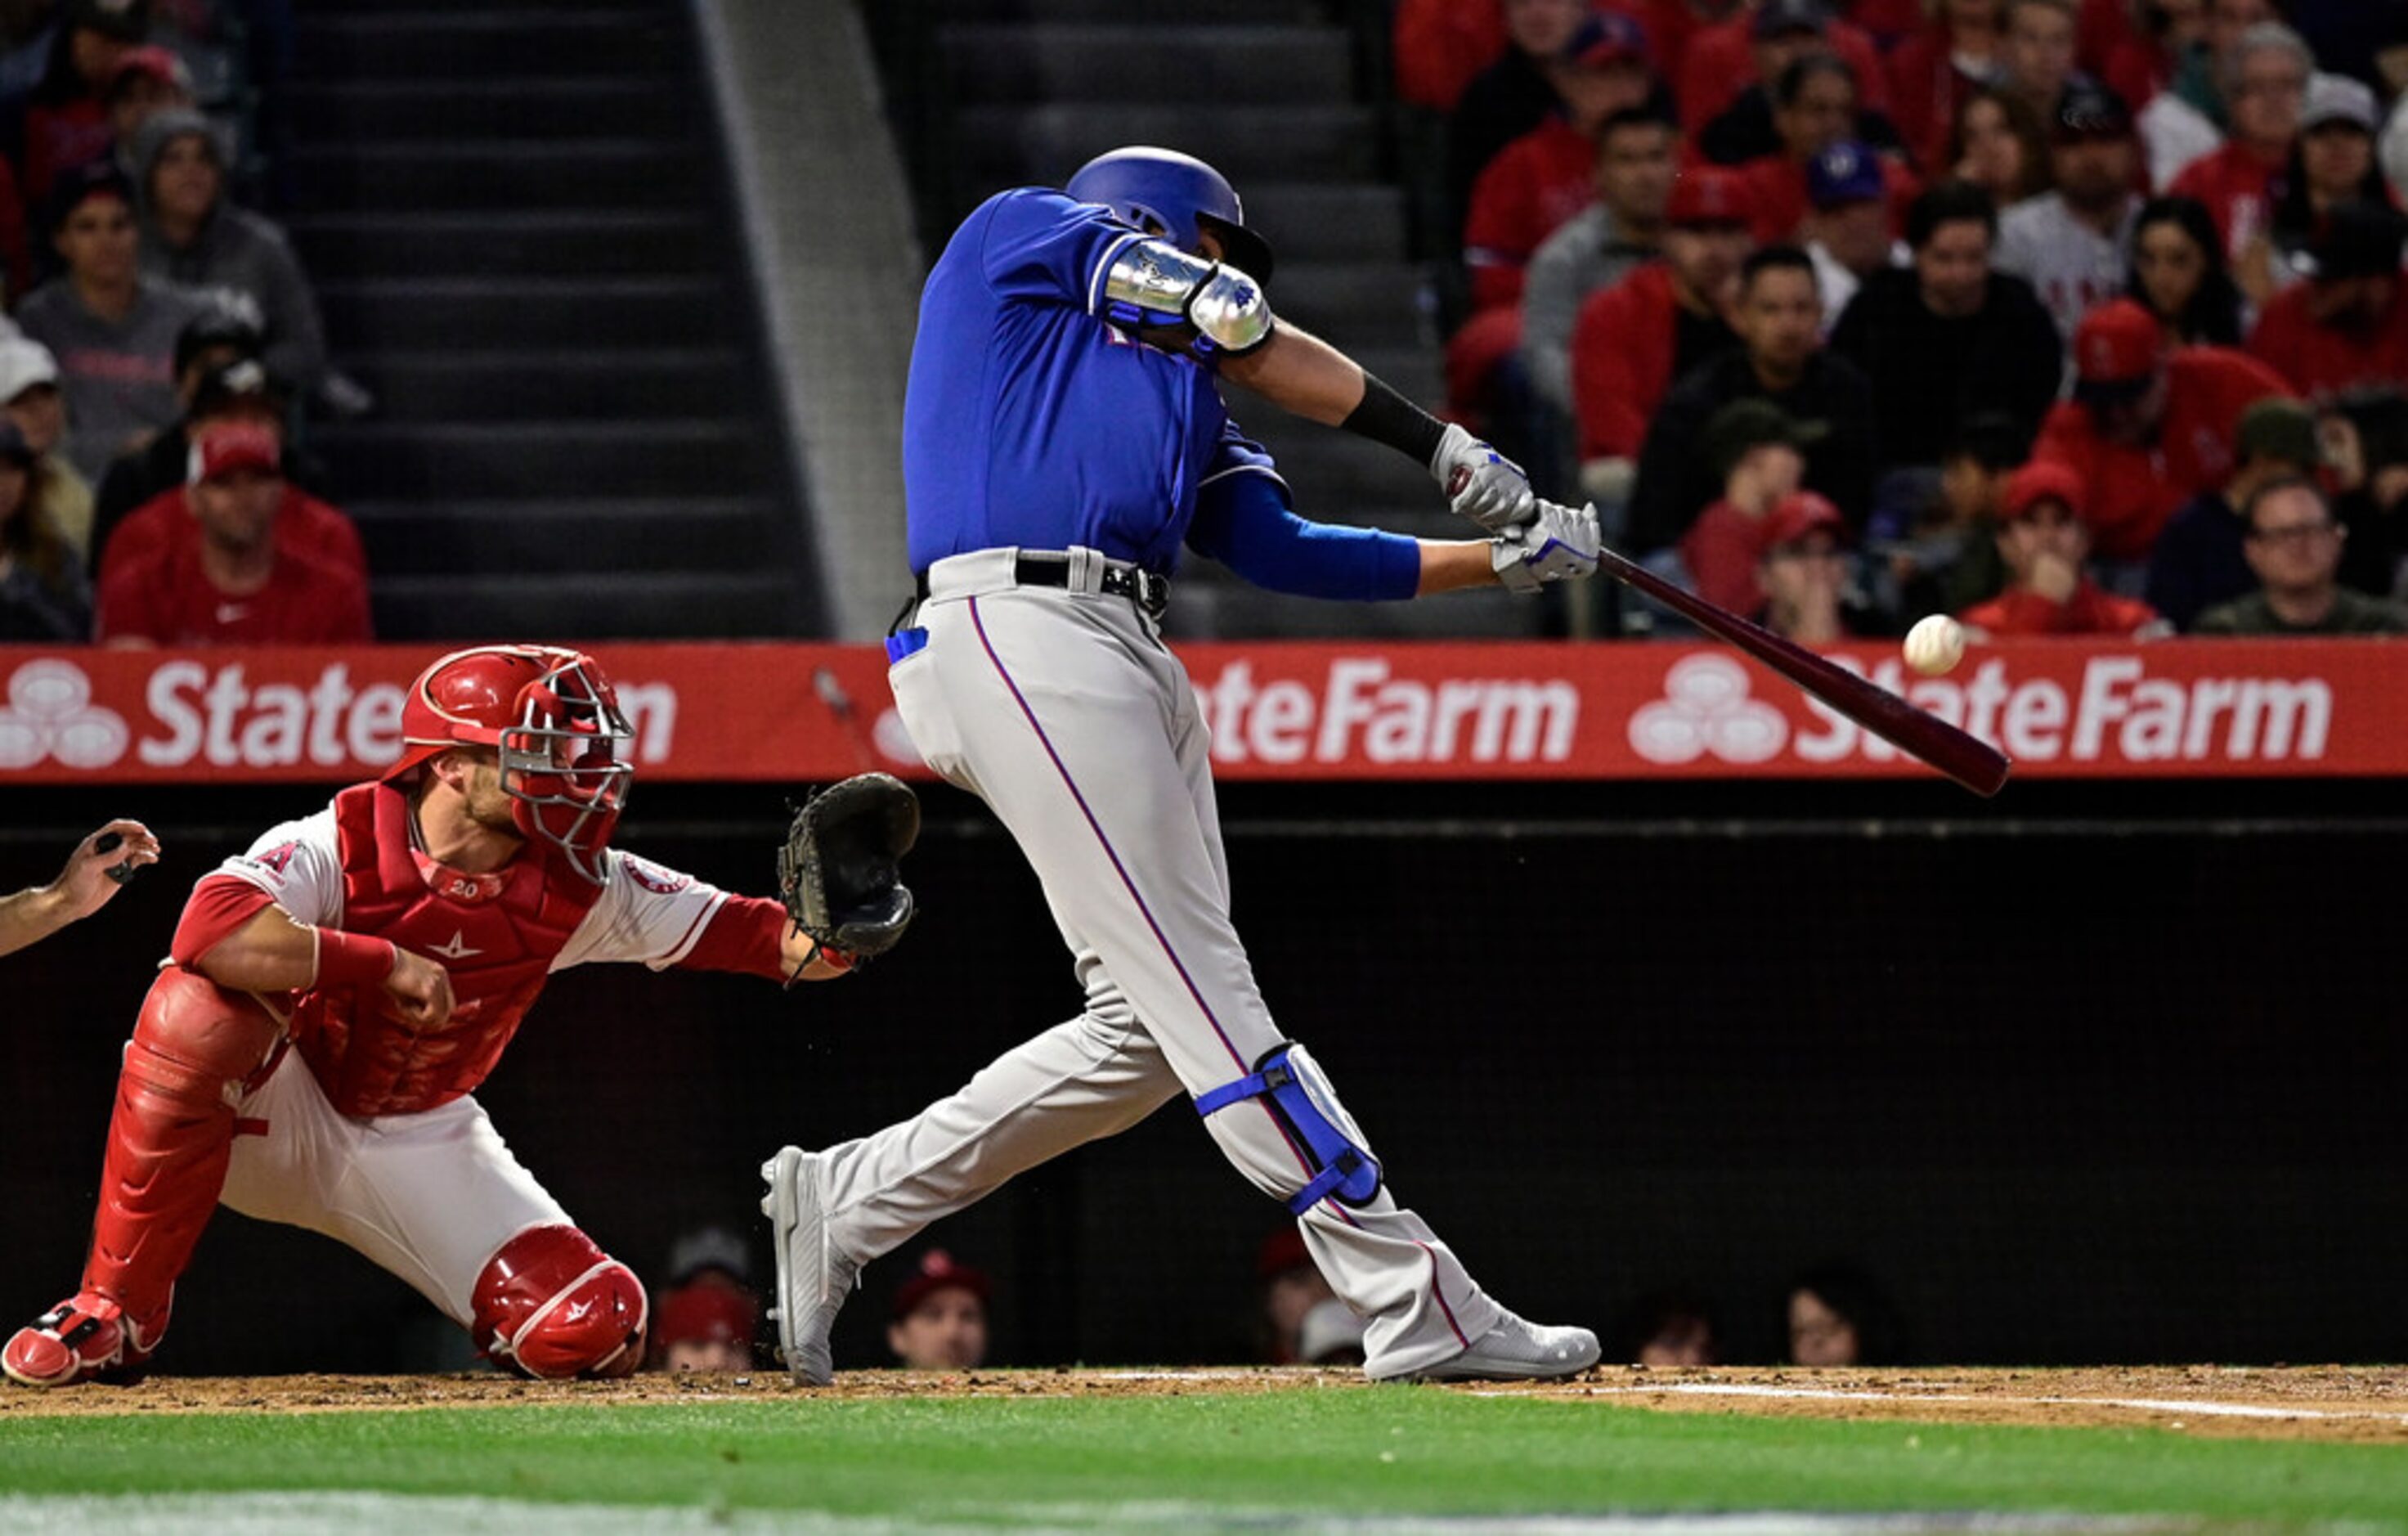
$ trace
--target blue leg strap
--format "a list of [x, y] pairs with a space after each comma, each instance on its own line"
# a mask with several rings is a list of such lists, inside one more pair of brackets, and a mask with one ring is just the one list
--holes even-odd
[[1351, 1127], [1342, 1127], [1325, 1109], [1298, 1064], [1290, 1062], [1293, 1043], [1283, 1043], [1265, 1055], [1254, 1072], [1195, 1097], [1198, 1115], [1207, 1117], [1236, 1103], [1261, 1097], [1291, 1138], [1307, 1151], [1316, 1166], [1312, 1177], [1286, 1202], [1291, 1213], [1301, 1215], [1326, 1198], [1358, 1206], [1371, 1199], [1381, 1187], [1382, 1170], [1377, 1159], [1356, 1142]]

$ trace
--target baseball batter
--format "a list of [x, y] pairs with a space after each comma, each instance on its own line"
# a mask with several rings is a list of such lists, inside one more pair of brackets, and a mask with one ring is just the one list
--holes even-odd
[[216, 1205], [332, 1235], [415, 1286], [502, 1364], [537, 1377], [624, 1375], [641, 1357], [647, 1297], [636, 1275], [592, 1242], [510, 1154], [474, 1098], [552, 971], [607, 960], [746, 972], [782, 982], [840, 975], [853, 957], [818, 946], [776, 901], [738, 897], [608, 846], [633, 771], [621, 753], [629, 734], [609, 682], [590, 656], [536, 646], [487, 646], [441, 658], [415, 682], [404, 705], [405, 754], [383, 780], [345, 788], [324, 811], [276, 827], [197, 884], [126, 1047], [109, 1130], [90, 1254], [76, 1295], [10, 1338], [0, 1357], [8, 1377], [33, 1387], [139, 1378], [166, 1331], [175, 1285]]
[[[888, 640], [901, 719], [931, 767], [992, 807], [1037, 870], [1087, 994], [1082, 1013], [1018, 1046], [915, 1118], [818, 1154], [784, 1148], [764, 1169], [777, 1241], [780, 1340], [798, 1381], [830, 1380], [829, 1328], [861, 1266], [1027, 1169], [1081, 1143], [1125, 1129], [1182, 1092], [1244, 1177], [1297, 1213], [1314, 1261], [1366, 1323], [1366, 1371], [1373, 1377], [1547, 1377], [1584, 1370], [1599, 1354], [1588, 1330], [1528, 1325], [1486, 1296], [1446, 1245], [1387, 1189], [1379, 1162], [1312, 1060], [1271, 1019], [1233, 926], [1203, 719], [1187, 676], [1158, 631], [1168, 579], [1184, 544], [1267, 588], [1333, 598], [1398, 599], [1500, 581], [1520, 592], [1594, 572], [1598, 544], [1592, 515], [1535, 500], [1521, 471], [1457, 426], [1440, 425], [1327, 345], [1273, 316], [1264, 292], [1272, 254], [1221, 175], [1187, 155], [1139, 147], [1092, 161], [1063, 190], [1018, 189], [989, 199], [958, 228], [926, 282], [908, 390], [905, 443], [910, 559], [922, 584], [915, 623]], [[1429, 467], [1458, 510], [1492, 531], [1488, 540], [1432, 542], [1299, 520], [1268, 455], [1232, 427], [1217, 383], [1225, 378], [1294, 412], [1391, 444]]]

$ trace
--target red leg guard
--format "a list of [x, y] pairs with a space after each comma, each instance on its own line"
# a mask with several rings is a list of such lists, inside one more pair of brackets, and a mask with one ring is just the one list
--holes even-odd
[[266, 1059], [282, 1027], [254, 998], [220, 987], [195, 972], [173, 967], [162, 972], [146, 998], [122, 1066], [108, 1142], [93, 1243], [84, 1272], [83, 1291], [117, 1301], [146, 1354], [163, 1333], [173, 1288], [218, 1200], [226, 1174], [235, 1129], [237, 1084]]
[[473, 1289], [474, 1328], [478, 1343], [494, 1359], [537, 1379], [616, 1378], [634, 1371], [643, 1354], [648, 1304], [643, 1285], [626, 1266], [609, 1257], [582, 1232], [569, 1226], [532, 1227], [511, 1239], [488, 1262]]

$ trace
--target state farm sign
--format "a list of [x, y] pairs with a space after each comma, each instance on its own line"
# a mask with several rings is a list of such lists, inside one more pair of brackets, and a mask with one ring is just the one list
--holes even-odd
[[[2074, 675], [2015, 667], [2004, 656], [1987, 656], [1955, 677], [1908, 679], [1899, 659], [1884, 659], [1870, 668], [1872, 681], [1938, 717], [1998, 746], [2025, 767], [2061, 762], [2146, 768], [2160, 764], [2314, 765], [2325, 757], [2332, 734], [2335, 690], [2324, 675], [2216, 674], [2151, 675], [2151, 661], [2213, 662], [2224, 648], [2175, 651], [2154, 647], [2129, 653], [2086, 654]], [[1773, 698], [1795, 698], [1790, 711], [1752, 692], [1756, 673], [1729, 653], [1697, 652], [1676, 659], [1666, 671], [1662, 696], [1629, 714], [1628, 745], [1643, 760], [1672, 768], [1710, 757], [1740, 767], [1770, 764], [1785, 757], [1818, 767], [1855, 760], [1889, 765], [1903, 755], [1886, 741], [1821, 703], [1773, 679], [1765, 691]], [[1847, 670], [1868, 675], [1860, 655], [1834, 657]]]
[[[398, 758], [405, 689], [438, 650], [412, 647], [190, 652], [89, 651], [39, 653], [0, 646], [0, 775], [23, 780], [304, 780], [333, 782], [372, 776]], [[795, 663], [790, 676], [764, 668], [752, 647], [598, 647], [634, 735], [635, 763], [654, 777], [829, 778], [857, 770], [874, 749], [841, 731], [821, 733], [817, 750], [781, 732], [742, 735], [758, 718], [831, 716], [819, 689], [841, 671], [875, 688], [876, 670], [869, 658], [833, 647], [776, 647], [780, 659]], [[688, 740], [688, 701], [715, 712], [727, 739]]]
[[[2005, 751], [2020, 764], [2114, 762], [2135, 767], [2176, 763], [2250, 763], [2312, 765], [2326, 756], [2335, 711], [2333, 687], [2322, 675], [2215, 674], [2150, 675], [2150, 652], [2087, 656], [2072, 681], [2047, 674], [2016, 677], [2002, 657], [1981, 661], [1961, 684], [1950, 677], [1903, 683], [1901, 665], [1893, 658], [1872, 668], [1872, 680], [1920, 707]], [[1818, 725], [1792, 743], [1799, 757], [1811, 763], [1838, 762], [1856, 754], [1879, 762], [1896, 758], [1897, 750], [1820, 704], [1808, 701]]]
[[1345, 655], [1334, 659], [1315, 676], [1264, 681], [1249, 657], [1230, 662], [1212, 677], [1195, 674], [1197, 691], [1211, 730], [1215, 763], [1416, 765], [1565, 764], [1572, 757], [1583, 702], [1579, 686], [1562, 676], [1449, 676], [1431, 679], [1397, 675], [1392, 662], [1383, 655]]
[[[1182, 647], [1211, 736], [1215, 766], [1228, 778], [1800, 777], [1923, 774], [1929, 770], [1736, 652], [1717, 645], [1577, 644]], [[1857, 644], [1835, 650], [1832, 659], [2009, 753], [2027, 776], [2408, 772], [2408, 646], [2372, 641], [2198, 641], [2147, 644], [2028, 641], [1978, 647], [1954, 675], [1930, 680], [1907, 673], [1894, 648]]]
[[[1929, 771], [1730, 649], [1664, 644], [1182, 644], [1217, 773], [1231, 779], [1799, 778], [1928, 775]], [[2408, 645], [2349, 641], [2020, 642], [1977, 647], [1950, 677], [1910, 677], [1889, 646], [1845, 646], [1833, 658], [2009, 752], [2024, 777], [2241, 774], [2408, 775]], [[397, 755], [402, 693], [436, 648], [400, 647], [168, 653], [0, 648], [0, 782], [273, 781], [336, 782], [374, 775]], [[592, 648], [618, 684], [644, 780], [824, 782], [871, 768], [925, 776], [894, 709], [877, 647], [796, 644], [602, 645]]]

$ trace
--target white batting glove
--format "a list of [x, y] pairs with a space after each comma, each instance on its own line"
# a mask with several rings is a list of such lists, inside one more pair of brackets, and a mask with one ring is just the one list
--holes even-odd
[[1592, 577], [1597, 568], [1601, 538], [1595, 508], [1573, 509], [1544, 500], [1536, 500], [1534, 517], [1526, 524], [1509, 529], [1492, 539], [1492, 567], [1508, 589], [1521, 595], [1536, 594], [1547, 582]]
[[1450, 510], [1494, 534], [1528, 522], [1534, 513], [1535, 496], [1524, 469], [1456, 423], [1448, 423], [1428, 467], [1448, 496]]

